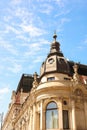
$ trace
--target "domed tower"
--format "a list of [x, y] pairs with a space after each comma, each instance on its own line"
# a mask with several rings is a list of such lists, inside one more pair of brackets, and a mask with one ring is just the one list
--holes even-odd
[[40, 76], [39, 77], [35, 71], [34, 76], [30, 75], [23, 74], [21, 79], [15, 92], [13, 91], [12, 97], [12, 101], [9, 107], [9, 110], [3, 124], [2, 130], [14, 130], [12, 129], [19, 130], [70, 130], [87, 130], [87, 65], [84, 65], [69, 61], [66, 59], [60, 49], [60, 43], [56, 41], [57, 36], [55, 33], [53, 37], [54, 38], [53, 43], [52, 41], [50, 51], [45, 61], [42, 63]]
[[81, 82], [80, 76], [83, 74], [85, 75], [85, 71], [86, 73], [87, 71], [84, 67], [84, 72], [83, 70], [83, 66], [73, 62], [67, 60], [64, 56], [60, 49], [60, 43], [56, 41], [57, 37], [57, 36], [55, 33], [53, 37], [54, 38], [53, 43], [52, 41], [50, 51], [46, 59], [42, 64], [40, 72], [40, 82], [36, 90], [37, 97], [37, 101], [40, 102], [40, 110], [41, 114], [40, 119], [42, 119], [41, 126], [40, 128], [44, 130], [85, 130], [87, 129], [85, 121], [85, 118], [87, 122], [87, 114], [85, 111], [87, 107], [87, 101], [86, 103], [86, 107], [84, 107], [84, 104], [87, 97], [85, 99], [83, 95], [87, 94], [87, 90]]
[[[36, 89], [37, 93], [37, 101], [41, 103], [40, 106], [40, 107], [42, 111], [41, 115], [42, 122], [42, 126], [40, 127], [44, 129], [42, 130], [58, 130], [69, 129], [69, 121], [71, 117], [69, 119], [69, 110], [68, 108], [70, 107], [69, 104], [71, 90], [70, 86], [71, 82], [70, 68], [69, 63], [65, 57], [64, 56], [60, 49], [60, 43], [55, 39], [57, 39], [57, 35], [55, 33], [53, 37], [54, 38], [53, 42], [51, 44], [50, 51], [46, 59], [42, 64], [40, 72], [40, 82]], [[77, 129], [73, 129], [71, 130], [75, 130]], [[74, 121], [73, 124], [74, 126]], [[45, 114], [44, 112], [45, 110]]]
[[[47, 57], [46, 59], [42, 64], [40, 73], [41, 81], [42, 82], [49, 80], [55, 79], [55, 80], [60, 78], [60, 73], [63, 77], [63, 73], [64, 75], [63, 79], [65, 76], [65, 78], [69, 78], [68, 77], [70, 73], [69, 63], [67, 61], [60, 49], [60, 43], [56, 41], [57, 37], [57, 36], [55, 33], [53, 36], [54, 39], [52, 43], [51, 44], [50, 52]], [[52, 78], [48, 76], [50, 75], [49, 74], [53, 75]], [[55, 76], [56, 73], [56, 78]], [[59, 78], [58, 76], [59, 74]]]

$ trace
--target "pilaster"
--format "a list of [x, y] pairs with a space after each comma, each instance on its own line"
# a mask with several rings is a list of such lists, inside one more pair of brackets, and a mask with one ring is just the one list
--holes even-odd
[[43, 105], [43, 100], [41, 100], [40, 107], [40, 130], [45, 130], [45, 115]]
[[36, 125], [37, 121], [36, 120], [36, 105], [34, 103], [33, 108], [33, 129], [31, 130], [37, 130]]
[[86, 128], [87, 130], [87, 101], [85, 99], [84, 104], [85, 117]]
[[63, 115], [62, 110], [63, 112], [62, 107], [62, 99], [60, 99], [59, 102], [59, 130], [63, 130]]
[[72, 108], [72, 130], [76, 130], [76, 123], [75, 110], [75, 103], [74, 99], [71, 100]]

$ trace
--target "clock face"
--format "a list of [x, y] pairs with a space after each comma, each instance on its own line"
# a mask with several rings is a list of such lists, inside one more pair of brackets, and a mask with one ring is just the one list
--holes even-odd
[[55, 61], [53, 60], [55, 59], [51, 58], [47, 60], [49, 61], [48, 62], [51, 64]]

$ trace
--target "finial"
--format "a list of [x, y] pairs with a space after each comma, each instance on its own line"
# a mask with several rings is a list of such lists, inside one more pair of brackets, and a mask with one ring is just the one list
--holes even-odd
[[56, 36], [56, 31], [55, 29], [53, 37], [56, 42], [57, 34]]

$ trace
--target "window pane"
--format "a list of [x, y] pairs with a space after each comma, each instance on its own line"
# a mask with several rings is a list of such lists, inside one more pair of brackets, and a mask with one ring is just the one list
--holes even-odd
[[46, 112], [46, 129], [57, 129], [58, 127], [58, 112], [56, 103], [52, 102], [48, 104]]
[[63, 110], [63, 127], [64, 129], [68, 129], [69, 127], [69, 123], [68, 114], [68, 110]]
[[52, 102], [47, 105], [47, 109], [51, 109], [56, 108], [57, 110], [57, 104], [54, 102]]
[[55, 77], [49, 77], [48, 76], [47, 81], [51, 81], [55, 80]]

